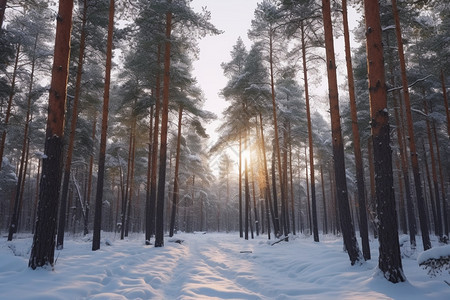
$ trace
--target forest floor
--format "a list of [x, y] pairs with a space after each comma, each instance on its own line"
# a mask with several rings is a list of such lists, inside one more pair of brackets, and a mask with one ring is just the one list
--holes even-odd
[[[417, 252], [413, 252], [406, 246], [402, 248], [404, 272], [408, 280], [399, 284], [393, 284], [384, 279], [377, 270], [378, 244], [376, 240], [371, 242], [372, 260], [351, 267], [348, 256], [343, 250], [342, 239], [331, 235], [321, 236], [321, 243], [315, 243], [310, 236], [292, 236], [289, 242], [282, 242], [272, 245], [274, 240], [268, 241], [265, 235], [248, 241], [239, 238], [238, 233], [177, 234], [174, 238], [165, 238], [165, 247], [159, 248], [144, 245], [144, 234], [135, 234], [123, 240], [113, 233], [103, 233], [100, 251], [92, 252], [90, 237], [72, 236], [66, 237], [64, 249], [55, 253], [57, 260], [53, 271], [45, 269], [32, 270], [27, 267], [32, 240], [31, 236], [20, 235], [10, 243], [3, 236], [0, 242], [0, 299], [204, 299], [417, 299], [450, 299], [450, 268], [432, 277], [416, 262], [421, 248], [419, 236]], [[433, 246], [440, 247], [435, 240]]]

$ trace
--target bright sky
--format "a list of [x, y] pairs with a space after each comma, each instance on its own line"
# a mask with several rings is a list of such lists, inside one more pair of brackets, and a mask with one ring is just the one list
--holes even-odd
[[251, 44], [247, 36], [258, 0], [195, 0], [191, 3], [195, 11], [201, 11], [202, 7], [206, 7], [211, 13], [211, 21], [216, 27], [225, 32], [217, 36], [209, 36], [202, 39], [199, 44], [200, 50], [200, 59], [194, 63], [194, 74], [198, 81], [200, 86], [204, 92], [207, 100], [204, 108], [217, 114], [220, 119], [207, 126], [208, 133], [215, 141], [215, 135], [214, 129], [221, 123], [220, 116], [221, 113], [229, 104], [217, 94], [226, 86], [227, 79], [224, 75], [220, 63], [227, 62], [231, 59], [230, 53], [240, 35], [249, 50]]

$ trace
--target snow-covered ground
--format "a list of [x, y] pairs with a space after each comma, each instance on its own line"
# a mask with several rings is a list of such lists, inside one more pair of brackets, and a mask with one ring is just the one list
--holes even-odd
[[[144, 246], [143, 235], [134, 235], [122, 241], [112, 234], [103, 233], [101, 249], [92, 253], [89, 238], [67, 237], [63, 251], [56, 251], [57, 260], [54, 271], [42, 269], [33, 271], [27, 267], [32, 238], [28, 236], [20, 236], [12, 242], [7, 242], [5, 237], [0, 240], [0, 299], [212, 299], [420, 299], [450, 299], [450, 287], [445, 281], [450, 282], [450, 274], [448, 269], [434, 277], [430, 277], [427, 271], [418, 265], [417, 258], [420, 252], [412, 253], [406, 249], [401, 250], [408, 256], [403, 259], [404, 271], [408, 279], [406, 283], [393, 284], [385, 280], [377, 271], [378, 241], [371, 242], [372, 260], [356, 266], [351, 266], [347, 254], [343, 252], [342, 239], [332, 236], [321, 236], [321, 243], [314, 243], [311, 237], [299, 236], [272, 246], [265, 236], [246, 241], [235, 234], [208, 233], [204, 234], [177, 234], [176, 238], [184, 241], [180, 244], [166, 237], [165, 247]], [[434, 247], [440, 246], [434, 241]]]

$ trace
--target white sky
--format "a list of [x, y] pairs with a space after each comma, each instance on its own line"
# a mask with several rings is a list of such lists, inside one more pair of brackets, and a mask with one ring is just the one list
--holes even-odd
[[217, 114], [219, 119], [213, 122], [207, 127], [208, 133], [214, 141], [216, 135], [214, 130], [221, 122], [220, 114], [229, 104], [217, 94], [225, 87], [227, 80], [223, 73], [220, 63], [227, 62], [231, 59], [230, 53], [240, 35], [249, 50], [251, 44], [247, 36], [258, 0], [195, 0], [191, 3], [194, 10], [200, 12], [202, 7], [206, 7], [211, 13], [211, 22], [220, 30], [224, 31], [222, 35], [204, 37], [199, 43], [200, 51], [199, 60], [194, 63], [194, 75], [197, 79], [207, 99], [204, 108]]

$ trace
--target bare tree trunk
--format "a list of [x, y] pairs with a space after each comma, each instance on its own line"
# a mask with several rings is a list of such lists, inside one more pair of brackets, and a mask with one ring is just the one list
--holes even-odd
[[145, 217], [150, 219], [148, 226], [150, 226], [146, 230], [146, 244], [149, 245], [151, 235], [154, 234], [155, 226], [155, 213], [156, 209], [157, 187], [157, 176], [158, 154], [158, 146], [159, 128], [160, 112], [161, 108], [160, 95], [160, 83], [161, 75], [160, 77], [159, 67], [161, 63], [161, 45], [158, 45], [157, 56], [158, 73], [156, 75], [155, 100], [155, 122], [153, 133], [152, 156], [151, 185], [150, 198], [150, 203], [149, 214]]
[[250, 171], [251, 173], [252, 189], [253, 207], [255, 222], [256, 235], [259, 236], [260, 230], [259, 218], [258, 213], [256, 198], [255, 180], [254, 171], [254, 166], [252, 157], [252, 153], [250, 151], [250, 156], [249, 158], [250, 162], [250, 166], [251, 170]]
[[308, 170], [308, 162], [307, 149], [305, 145], [305, 175], [307, 191], [306, 203], [307, 211], [307, 220], [309, 227], [309, 235], [311, 235], [312, 231], [312, 221], [311, 214], [310, 195], [310, 188]]
[[443, 206], [442, 207], [443, 218], [444, 232], [443, 232], [448, 238], [448, 221], [447, 206], [446, 193], [445, 189], [443, 173], [442, 169], [442, 165], [440, 157], [440, 151], [439, 142], [436, 129], [435, 123], [433, 120], [433, 132], [435, 140], [436, 145], [437, 163], [437, 164], [439, 168], [439, 174], [441, 187], [442, 199]]
[[431, 160], [432, 177], [434, 190], [434, 198], [433, 193], [430, 189], [430, 194], [432, 201], [435, 200], [436, 208], [436, 213], [435, 226], [436, 232], [435, 232], [437, 236], [442, 237], [442, 214], [440, 202], [439, 185], [437, 176], [436, 161], [434, 153], [434, 149], [433, 140], [430, 123], [428, 116], [429, 112], [428, 107], [426, 100], [424, 100], [424, 113], [427, 115], [426, 124], [428, 141]]
[[[84, 235], [87, 235], [88, 233], [89, 216], [90, 210], [90, 202], [91, 197], [93, 170], [94, 158], [93, 151], [90, 156], [89, 169], [88, 181], [87, 196], [85, 199], [86, 218], [84, 220]], [[91, 138], [94, 143], [95, 140], [96, 133], [97, 117], [97, 112], [94, 113], [93, 123], [92, 136]]]
[[397, 156], [395, 160], [397, 170], [398, 178], [398, 182], [399, 188], [400, 198], [398, 202], [399, 209], [399, 213], [400, 227], [402, 231], [402, 233], [406, 235], [408, 232], [407, 225], [407, 221], [405, 211], [405, 204], [404, 191], [402, 178], [401, 174], [400, 159], [398, 155]]
[[[435, 235], [439, 236], [438, 232], [439, 232], [437, 219], [436, 208], [435, 200], [433, 194], [433, 187], [431, 183], [431, 178], [429, 170], [428, 161], [424, 142], [422, 145], [424, 153], [423, 154], [423, 161], [424, 159], [423, 165], [425, 165], [425, 169], [426, 181], [427, 182], [430, 196], [430, 200], [432, 213], [432, 220], [434, 224], [434, 231]], [[424, 181], [424, 194], [426, 197], [426, 191], [425, 178]], [[431, 228], [431, 223], [430, 226]]]
[[70, 42], [72, 23], [72, 18], [73, 0], [59, 1], [59, 6], [56, 31], [54, 57], [48, 108], [48, 115], [45, 145], [40, 193], [37, 216], [36, 227], [30, 256], [29, 265], [32, 269], [45, 266], [49, 266], [53, 267], [55, 245], [56, 223], [60, 190], [62, 163], [62, 151], [63, 143], [65, 107], [67, 92], [67, 88], [70, 48]]
[[408, 126], [409, 144], [411, 155], [411, 161], [415, 185], [421, 231], [424, 250], [430, 249], [431, 245], [426, 218], [424, 202], [419, 169], [418, 156], [415, 143], [413, 123], [411, 111], [411, 107], [408, 88], [408, 83], [406, 75], [406, 69], [403, 46], [401, 31], [396, 0], [392, 0], [393, 13], [396, 26], [396, 32], [400, 64], [402, 79], [403, 92]]
[[362, 248], [364, 259], [369, 261], [371, 258], [367, 219], [366, 196], [364, 178], [364, 171], [362, 159], [360, 138], [359, 131], [357, 113], [355, 90], [351, 56], [350, 41], [348, 23], [347, 4], [347, 0], [342, 0], [344, 35], [347, 71], [348, 79], [347, 77], [349, 92], [352, 123], [353, 145], [355, 160], [358, 196], [359, 214], [359, 223], [360, 235], [362, 243]]
[[328, 84], [330, 107], [332, 133], [333, 153], [336, 185], [339, 208], [340, 219], [344, 242], [346, 248], [352, 265], [361, 259], [361, 255], [355, 234], [354, 228], [351, 219], [346, 178], [346, 172], [341, 127], [339, 107], [338, 91], [335, 58], [334, 52], [333, 37], [331, 15], [330, 0], [322, 0], [322, 8], [325, 36], [326, 60], [328, 79]]
[[60, 207], [56, 247], [59, 251], [63, 248], [66, 214], [67, 204], [67, 197], [69, 188], [69, 184], [72, 160], [74, 144], [78, 113], [78, 106], [80, 95], [81, 85], [81, 81], [84, 59], [84, 55], [86, 34], [86, 30], [87, 0], [84, 0], [83, 5], [82, 22], [80, 42], [80, 46], [75, 87], [75, 93], [73, 102], [70, 131], [69, 140], [69, 144], [67, 150], [63, 180], [62, 192], [60, 202]]
[[154, 108], [153, 104], [150, 111], [149, 142], [148, 152], [147, 175], [146, 197], [145, 204], [145, 216], [144, 220], [145, 224], [145, 242], [148, 246], [150, 242], [150, 235], [151, 237], [150, 231], [151, 225], [150, 210], [151, 200], [150, 202], [151, 188], [152, 162], [153, 146], [152, 137], [153, 139], [153, 130]]
[[134, 115], [133, 117], [131, 133], [131, 155], [130, 153], [131, 167], [129, 177], [130, 183], [130, 187], [128, 191], [127, 212], [127, 216], [125, 226], [125, 236], [128, 237], [128, 235], [130, 227], [130, 223], [132, 207], [132, 203], [134, 192], [134, 181], [135, 159], [136, 137], [136, 118]]
[[316, 198], [315, 177], [314, 154], [314, 150], [312, 134], [312, 125], [311, 118], [309, 97], [308, 80], [307, 74], [306, 55], [306, 48], [304, 27], [303, 20], [301, 23], [302, 45], [303, 68], [305, 89], [305, 102], [307, 119], [308, 133], [309, 157], [310, 172], [311, 190], [311, 196], [313, 227], [313, 234], [315, 242], [319, 242], [318, 228], [317, 219]]
[[105, 169], [106, 143], [107, 136], [108, 120], [109, 101], [110, 85], [112, 62], [113, 31], [114, 27], [114, 22], [115, 0], [110, 0], [108, 29], [107, 46], [106, 58], [105, 79], [102, 116], [102, 122], [100, 146], [98, 165], [97, 186], [95, 208], [94, 225], [93, 236], [92, 251], [100, 250], [100, 241], [102, 212], [103, 196], [103, 192]]
[[239, 191], [238, 195], [239, 199], [239, 224], [240, 238], [244, 238], [244, 230], [242, 216], [243, 218], [242, 201], [242, 138], [240, 133], [239, 138], [239, 158], [238, 169], [239, 167], [238, 174], [238, 179]]
[[369, 90], [373, 146], [376, 178], [377, 214], [379, 222], [379, 241], [380, 245], [378, 266], [386, 279], [394, 283], [402, 282], [406, 280], [403, 273], [397, 227], [397, 219], [395, 205], [395, 196], [393, 188], [393, 181], [392, 160], [390, 142], [390, 130], [388, 113], [387, 108], [387, 95], [385, 81], [384, 61], [379, 10], [379, 4], [377, 1], [365, 0], [364, 3], [366, 26], [367, 52], [367, 61], [369, 85]]
[[326, 199], [325, 190], [325, 186], [323, 173], [323, 169], [322, 164], [320, 168], [321, 176], [322, 194], [323, 201], [323, 205], [324, 217], [323, 215], [324, 220], [324, 224], [323, 233], [326, 234], [328, 233], [328, 229], [327, 212]]
[[182, 131], [181, 133], [182, 123], [183, 108], [180, 104], [179, 108], [178, 125], [177, 145], [176, 152], [175, 168], [174, 183], [173, 191], [172, 206], [170, 226], [169, 235], [171, 238], [174, 234], [175, 226], [176, 212], [178, 203], [179, 193], [179, 181], [178, 183], [180, 153], [181, 143], [181, 137]]
[[274, 228], [274, 233], [277, 237], [279, 234], [279, 230], [278, 217], [274, 210], [274, 205], [272, 205], [272, 199], [270, 187], [269, 175], [268, 170], [266, 153], [265, 144], [262, 114], [260, 111], [260, 121], [261, 139], [262, 151], [264, 167], [265, 182], [265, 186], [266, 192], [265, 192], [267, 200], [267, 208], [270, 212], [271, 215]]
[[[270, 75], [271, 85], [272, 107], [273, 118], [274, 134], [274, 142], [276, 158], [278, 165], [278, 173], [280, 184], [281, 198], [281, 202], [284, 203], [286, 199], [284, 185], [282, 175], [283, 177], [282, 167], [281, 154], [279, 142], [279, 136], [277, 116], [277, 109], [275, 93], [274, 77], [273, 54], [273, 40], [272, 33], [270, 33], [270, 37], [269, 46], [270, 47], [269, 54]], [[273, 188], [275, 194], [275, 184]], [[274, 211], [277, 212], [276, 206]], [[278, 214], [276, 212], [276, 217]]]
[[[155, 247], [164, 247], [164, 211], [165, 189], [167, 155], [168, 114], [169, 95], [170, 79], [171, 47], [172, 16], [172, 12], [170, 10], [166, 15], [166, 31], [165, 35], [166, 39], [165, 46], [164, 73], [163, 94], [162, 113], [161, 136], [160, 148], [159, 171], [157, 201], [156, 205], [157, 209], [156, 212], [155, 235]], [[171, 4], [172, 0], [167, 0], [167, 3]]]
[[25, 156], [26, 156], [28, 141], [29, 124], [31, 121], [30, 117], [31, 113], [31, 108], [32, 90], [34, 82], [34, 76], [36, 57], [36, 51], [38, 38], [38, 34], [36, 34], [34, 44], [32, 62], [31, 68], [30, 79], [28, 90], [27, 103], [27, 111], [24, 129], [24, 136], [22, 146], [22, 151], [19, 170], [18, 179], [15, 197], [15, 201], [13, 215], [10, 224], [9, 232], [8, 237], [8, 241], [11, 241], [15, 232], [17, 232], [17, 227], [19, 223], [20, 207], [21, 199], [23, 195], [23, 187], [25, 180], [26, 170], [24, 173]]
[[[295, 212], [295, 203], [294, 205], [295, 199], [294, 195], [293, 178], [293, 171], [292, 160], [293, 162], [292, 153], [292, 141], [290, 138], [289, 145], [289, 161], [290, 189], [290, 195], [291, 211], [292, 227], [292, 231], [294, 235], [296, 235], [296, 231]], [[289, 124], [289, 135], [291, 138], [291, 124]]]
[[448, 103], [446, 87], [445, 83], [445, 79], [444, 74], [442, 69], [441, 68], [441, 73], [440, 75], [442, 88], [444, 104], [445, 105], [447, 122], [447, 130], [448, 136], [450, 139], [450, 112]]

